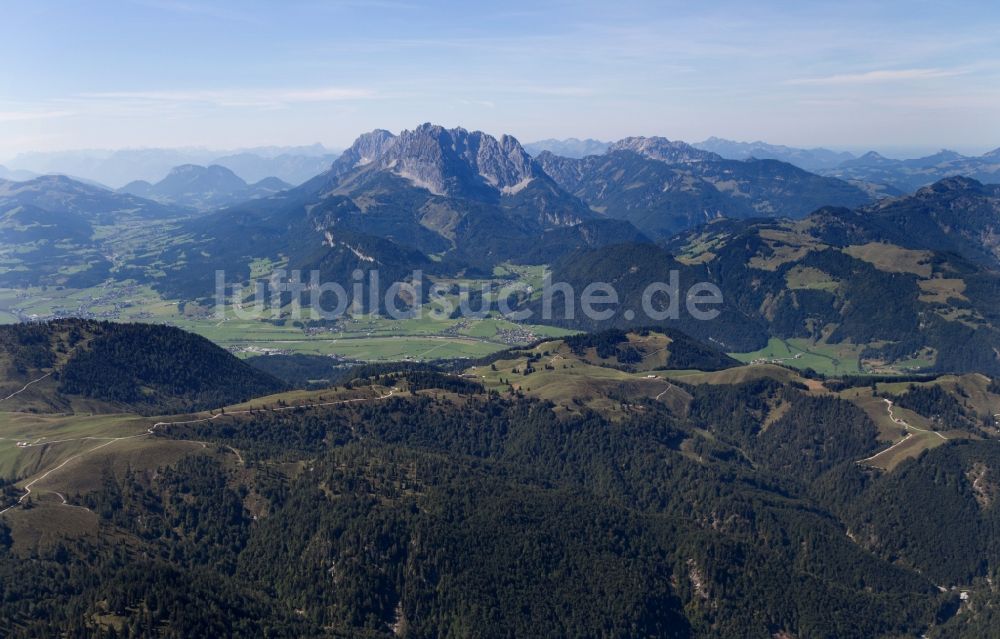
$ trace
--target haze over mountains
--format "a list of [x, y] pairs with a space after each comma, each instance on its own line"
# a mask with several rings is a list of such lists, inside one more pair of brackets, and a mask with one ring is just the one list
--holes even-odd
[[291, 184], [298, 184], [326, 170], [338, 153], [317, 144], [312, 146], [290, 147], [261, 147], [231, 151], [217, 151], [205, 149], [174, 149], [164, 148], [21, 153], [9, 161], [9, 170], [17, 170], [9, 179], [32, 174], [63, 174], [91, 180], [112, 188], [119, 188], [133, 181], [159, 182], [176, 166], [191, 164], [200, 165], [218, 165], [228, 168], [248, 182], [253, 183], [268, 177], [276, 177]]
[[721, 217], [742, 218], [760, 216], [800, 217], [825, 204], [851, 207], [872, 201], [872, 197], [862, 189], [837, 179], [824, 178], [777, 160], [726, 160], [713, 152], [701, 150], [685, 143], [655, 138], [627, 138], [611, 145], [605, 154], [577, 159], [563, 158], [544, 151], [538, 158], [539, 163], [563, 188], [584, 200], [594, 209], [614, 218], [625, 219], [653, 237], [667, 237], [678, 231]]
[[[946, 177], [965, 176], [987, 183], [1000, 182], [1000, 148], [977, 156], [966, 156], [954, 151], [944, 150], [927, 156], [907, 159], [893, 159], [872, 151], [860, 156], [844, 151], [834, 151], [820, 147], [806, 149], [766, 143], [762, 141], [740, 142], [712, 137], [689, 145], [695, 149], [706, 151], [731, 160], [768, 159], [778, 160], [821, 175], [839, 178], [871, 190], [867, 185], [876, 185], [882, 188], [871, 191], [882, 196], [909, 193]], [[524, 145], [536, 157], [547, 151], [556, 156], [578, 159], [593, 155], [603, 155], [615, 143], [571, 138], [564, 140], [550, 139]]]
[[114, 258], [121, 246], [104, 244], [97, 236], [98, 227], [143, 227], [176, 219], [188, 214], [189, 210], [162, 204], [128, 194], [118, 193], [60, 176], [43, 176], [22, 182], [0, 181], [0, 285], [7, 287], [21, 287], [53, 284], [84, 288], [99, 284], [110, 276]]
[[0, 165], [0, 179], [15, 181], [23, 181], [32, 179], [39, 176], [36, 173], [25, 170], [15, 170], [9, 169], [4, 166]]
[[265, 178], [253, 184], [249, 184], [229, 169], [219, 165], [201, 166], [188, 164], [174, 167], [164, 179], [154, 184], [140, 180], [131, 182], [117, 191], [127, 193], [166, 204], [175, 204], [200, 210], [207, 210], [239, 202], [264, 197], [292, 187], [292, 185], [275, 177]]
[[944, 178], [958, 176], [964, 176], [986, 183], [1000, 183], [1000, 147], [980, 156], [968, 157], [953, 151], [943, 150], [925, 157], [905, 160], [887, 158], [873, 151], [862, 156], [842, 163], [836, 167], [824, 169], [821, 173], [843, 179], [854, 180], [887, 184], [903, 192], [910, 192]]
[[158, 220], [174, 217], [178, 214], [177, 208], [164, 205], [126, 193], [117, 193], [101, 187], [83, 183], [61, 175], [45, 175], [26, 181], [0, 181], [0, 206], [7, 207], [26, 205], [56, 212], [74, 215], [89, 223], [106, 225], [123, 223], [135, 219]]
[[775, 145], [760, 141], [750, 142], [737, 142], [716, 137], [712, 137], [692, 145], [697, 148], [712, 152], [729, 159], [775, 159], [790, 163], [810, 171], [835, 167], [844, 162], [855, 158], [854, 154], [844, 151], [833, 151], [820, 147], [807, 149], [803, 149], [780, 145]]
[[[746, 160], [751, 158], [762, 159], [774, 159], [790, 163], [810, 171], [835, 167], [848, 160], [855, 159], [856, 155], [845, 151], [833, 151], [821, 147], [806, 149], [770, 144], [762, 141], [748, 142], [739, 142], [716, 137], [711, 137], [701, 142], [690, 143], [694, 148], [714, 153], [726, 159]], [[525, 149], [535, 157], [546, 150], [555, 155], [579, 159], [587, 156], [604, 154], [613, 143], [591, 139], [580, 140], [575, 138], [561, 139], [548, 139], [524, 144]]]
[[525, 150], [531, 155], [536, 157], [546, 151], [556, 155], [572, 158], [580, 158], [590, 155], [598, 155], [606, 152], [611, 143], [589, 138], [581, 140], [576, 138], [560, 139], [551, 138], [523, 144]]
[[[59, 174], [115, 188], [137, 181], [154, 183], [162, 180], [175, 168], [186, 165], [214, 165], [226, 167], [250, 185], [273, 176], [289, 184], [297, 185], [327, 170], [340, 153], [315, 144], [301, 147], [262, 147], [226, 152], [197, 149], [137, 149], [22, 153], [0, 167], [0, 179], [25, 180], [44, 174]], [[686, 146], [690, 149], [709, 152], [730, 160], [768, 159], [777, 160], [826, 176], [842, 178], [880, 197], [910, 192], [944, 177], [963, 175], [985, 182], [995, 181], [1000, 170], [997, 150], [978, 156], [964, 156], [952, 151], [944, 151], [921, 158], [891, 159], [873, 151], [860, 156], [844, 151], [834, 151], [820, 147], [806, 149], [762, 142], [740, 142], [713, 137]], [[578, 138], [550, 139], [523, 144], [524, 151], [536, 158], [546, 152], [562, 157], [576, 159], [605, 154], [610, 149], [618, 150], [621, 143]]]
[[[677, 269], [686, 281], [714, 281], [731, 302], [716, 322], [680, 324], [695, 336], [742, 352], [762, 347], [771, 338], [800, 338], [858, 345], [867, 359], [891, 362], [924, 357], [940, 370], [1000, 370], [996, 354], [986, 345], [1000, 339], [997, 288], [1000, 197], [995, 188], [969, 179], [951, 178], [906, 197], [877, 201], [865, 190], [838, 179], [816, 175], [777, 160], [725, 160], [715, 153], [661, 138], [626, 138], [601, 155], [572, 160], [544, 152], [534, 160], [514, 138], [425, 124], [397, 135], [381, 129], [361, 135], [326, 171], [300, 186], [183, 220], [172, 235], [186, 238], [130, 265], [165, 272], [149, 282], [169, 297], [205, 299], [214, 289], [214, 273], [221, 268], [235, 281], [247, 281], [255, 261], [284, 262], [289, 269], [319, 270], [325, 280], [346, 281], [354, 271], [380, 270], [387, 279], [404, 278], [416, 268], [431, 276], [486, 275], [503, 262], [552, 264], [554, 278], [583, 287], [594, 281], [618, 282], [620, 293], [636, 306], [641, 282], [669, 278], [668, 270]], [[577, 320], [567, 326], [593, 329]]]

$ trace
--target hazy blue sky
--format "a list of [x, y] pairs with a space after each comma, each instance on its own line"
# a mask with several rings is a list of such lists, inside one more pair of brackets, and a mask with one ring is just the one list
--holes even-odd
[[399, 130], [425, 121], [514, 134], [523, 141], [568, 136], [608, 139], [641, 134], [696, 141], [712, 135], [789, 144], [861, 148], [944, 147], [981, 151], [1000, 146], [1000, 3], [908, 0], [812, 2], [633, 2], [334, 0], [208, 2], [201, 0], [63, 1], [4, 2], [0, 41], [0, 159], [20, 151], [97, 147], [179, 146], [240, 147], [268, 144], [348, 145], [358, 133], [378, 127]]

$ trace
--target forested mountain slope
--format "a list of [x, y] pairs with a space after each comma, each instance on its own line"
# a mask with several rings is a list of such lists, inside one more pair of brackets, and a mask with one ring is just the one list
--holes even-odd
[[[875, 392], [928, 413], [955, 400], [965, 410], [1000, 410], [1000, 385], [947, 379], [856, 388], [851, 380], [809, 380], [775, 366], [737, 366], [716, 349], [676, 332], [610, 332], [550, 341], [499, 356], [455, 374], [427, 367], [359, 373], [346, 386], [260, 398], [199, 416], [162, 417], [159, 427], [129, 446], [114, 442], [82, 453], [76, 463], [31, 483], [29, 496], [0, 516], [0, 631], [11, 636], [49, 636], [58, 629], [79, 636], [158, 636], [433, 637], [445, 635], [508, 636], [812, 637], [973, 636], [988, 623], [1000, 551], [991, 541], [998, 488], [994, 433], [981, 426], [886, 473], [867, 462], [899, 435], [884, 427], [885, 402]], [[140, 369], [143, 358], [109, 345], [87, 348], [96, 369], [105, 361]], [[8, 508], [41, 471], [30, 471], [0, 486]], [[158, 336], [125, 331], [118, 337], [138, 339], [156, 354]], [[51, 366], [38, 350], [18, 356], [24, 366]], [[687, 367], [718, 368], [718, 372], [691, 374]], [[966, 603], [958, 593], [971, 588], [976, 598]], [[955, 520], [975, 523], [956, 533]], [[109, 337], [92, 328], [93, 342]]]
[[[1000, 275], [992, 241], [998, 225], [992, 188], [956, 178], [933, 186], [913, 196], [856, 211], [825, 208], [799, 221], [768, 220], [722, 221], [676, 236], [663, 248], [637, 243], [573, 253], [553, 263], [551, 279], [581, 288], [594, 281], [614, 282], [623, 308], [640, 309], [642, 292], [650, 282], [668, 282], [672, 270], [678, 273], [682, 291], [699, 282], [713, 282], [724, 294], [718, 318], [702, 322], [682, 312], [672, 324], [697, 337], [723, 344], [729, 351], [754, 351], [770, 337], [807, 339], [817, 343], [865, 345], [861, 357], [876, 363], [925, 358], [934, 370], [1000, 373]], [[597, 326], [579, 315], [572, 320], [555, 318], [557, 323], [589, 329]], [[648, 324], [641, 313], [629, 322], [620, 313], [610, 320], [622, 326]]]
[[30, 407], [64, 410], [82, 402], [90, 409], [107, 411], [125, 408], [145, 413], [171, 413], [223, 405], [280, 390], [283, 386], [279, 381], [255, 369], [204, 338], [171, 327], [143, 324], [123, 324], [77, 320], [63, 320], [49, 323], [0, 326], [0, 360], [4, 373], [1, 395], [16, 393], [3, 404], [3, 410]]

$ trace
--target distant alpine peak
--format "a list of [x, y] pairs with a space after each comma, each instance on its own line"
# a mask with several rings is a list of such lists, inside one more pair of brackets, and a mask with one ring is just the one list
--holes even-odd
[[200, 179], [220, 179], [235, 183], [245, 183], [245, 181], [229, 169], [223, 166], [216, 164], [206, 166], [194, 164], [184, 164], [173, 167], [168, 173], [166, 179], [177, 178]]
[[394, 134], [384, 129], [377, 129], [368, 133], [364, 133], [357, 138], [350, 148], [346, 150], [341, 157], [348, 161], [354, 166], [361, 166], [369, 164], [381, 157], [385, 146], [395, 138]]
[[341, 174], [360, 167], [370, 166], [376, 170], [387, 170], [438, 195], [466, 195], [476, 191], [491, 190], [501, 193], [514, 193], [543, 172], [515, 138], [506, 134], [497, 138], [480, 131], [469, 131], [460, 127], [449, 129], [439, 125], [424, 123], [411, 130], [405, 130], [396, 135], [384, 130], [377, 130], [361, 135], [334, 165], [334, 173]]
[[964, 159], [964, 156], [955, 151], [947, 149], [942, 149], [937, 152], [925, 158], [921, 158], [926, 162], [949, 162]]
[[192, 164], [184, 164], [173, 167], [167, 174], [182, 174], [200, 172], [206, 171], [207, 167], [200, 165]]
[[652, 159], [670, 163], [681, 163], [705, 161], [718, 161], [723, 158], [716, 153], [702, 150], [682, 141], [672, 141], [663, 137], [654, 136], [650, 137], [635, 136], [624, 138], [611, 144], [608, 149], [608, 153], [619, 151], [631, 151], [645, 156]]
[[920, 189], [916, 193], [916, 197], [932, 197], [938, 194], [950, 192], [981, 191], [983, 186], [978, 180], [958, 175], [947, 177]]

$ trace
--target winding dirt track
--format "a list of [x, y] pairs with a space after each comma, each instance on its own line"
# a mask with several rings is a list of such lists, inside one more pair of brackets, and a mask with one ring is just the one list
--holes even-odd
[[30, 386], [47, 378], [53, 374], [52, 372], [49, 372], [36, 379], [29, 382], [23, 387], [19, 390], [12, 393], [6, 397], [0, 399], [0, 402], [5, 401], [27, 390]]
[[[893, 422], [904, 427], [908, 431], [913, 431], [925, 433], [931, 433], [946, 441], [950, 439], [939, 432], [915, 427], [904, 420], [896, 416], [893, 412], [893, 402], [885, 397], [883, 400], [887, 405], [887, 411], [890, 418]], [[881, 455], [890, 451], [908, 441], [912, 436], [912, 432], [907, 432], [902, 439], [889, 447], [867, 458], [859, 460], [855, 463], [865, 463]]]
[[654, 402], [658, 400], [665, 394], [676, 387], [668, 381], [660, 379], [666, 383], [667, 387], [654, 398]]

